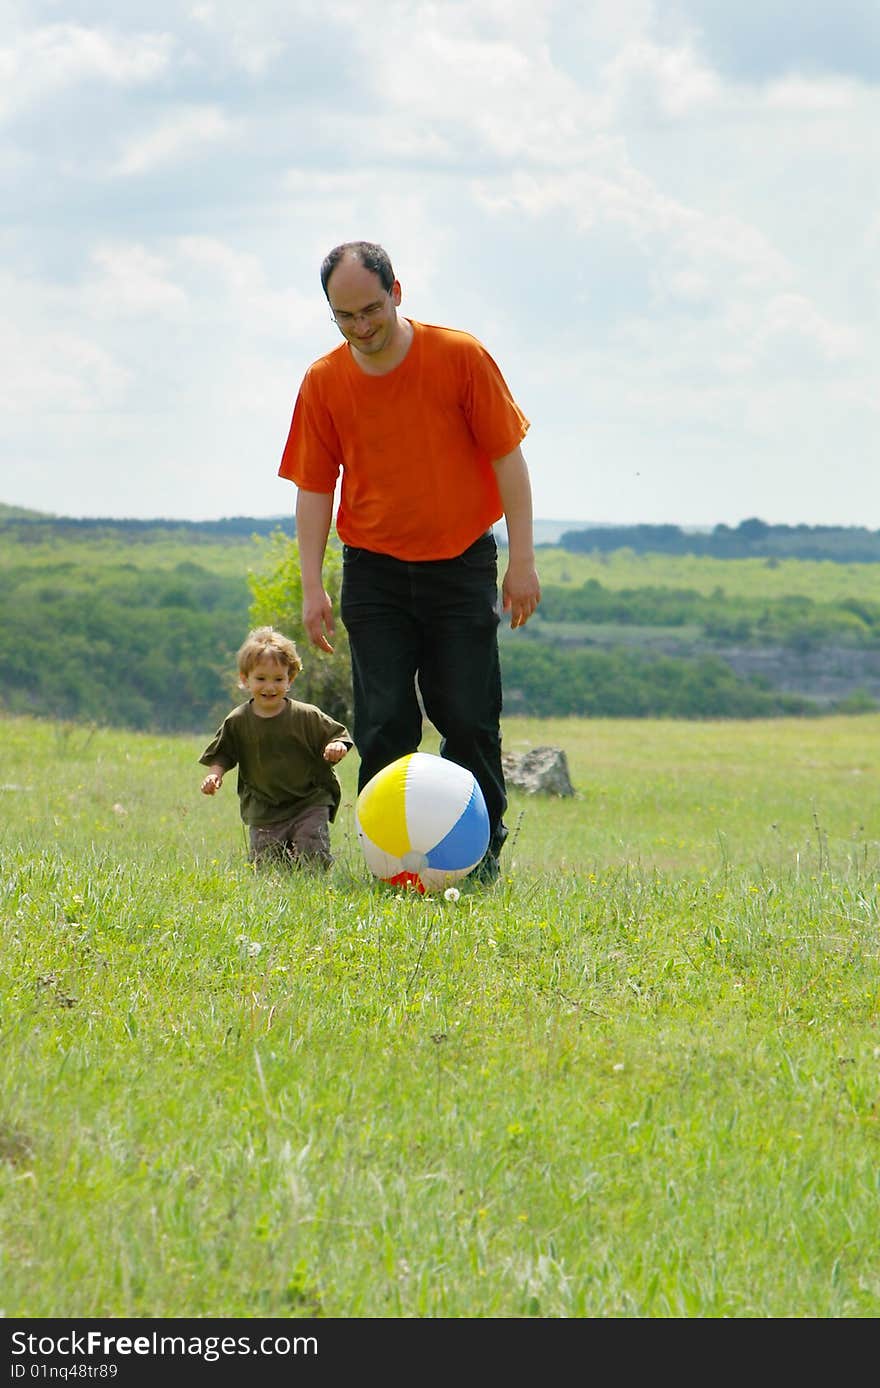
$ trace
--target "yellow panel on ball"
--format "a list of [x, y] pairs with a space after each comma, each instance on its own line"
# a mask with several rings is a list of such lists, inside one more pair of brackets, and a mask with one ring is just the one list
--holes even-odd
[[411, 848], [407, 827], [406, 798], [407, 774], [412, 754], [401, 758], [385, 767], [373, 777], [360, 793], [357, 803], [357, 815], [360, 825], [372, 843], [385, 853], [401, 859]]

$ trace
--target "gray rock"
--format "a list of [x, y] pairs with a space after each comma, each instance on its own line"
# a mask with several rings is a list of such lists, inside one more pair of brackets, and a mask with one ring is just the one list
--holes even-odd
[[534, 748], [524, 754], [502, 753], [502, 762], [505, 778], [509, 785], [533, 794], [538, 793], [563, 797], [573, 797], [575, 793], [569, 774], [566, 754], [563, 749], [549, 746]]

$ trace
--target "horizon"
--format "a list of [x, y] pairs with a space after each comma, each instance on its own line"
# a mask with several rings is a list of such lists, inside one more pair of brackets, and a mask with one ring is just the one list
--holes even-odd
[[[661, 528], [673, 527], [687, 534], [710, 534], [722, 527], [735, 531], [742, 525], [756, 521], [770, 528], [836, 530], [861, 530], [880, 534], [880, 529], [856, 523], [843, 525], [826, 522], [771, 522], [754, 513], [731, 525], [721, 520], [707, 525], [684, 524], [673, 521], [654, 522], [642, 521], [590, 521], [536, 516], [533, 521], [536, 543], [542, 543], [537, 532], [555, 530], [560, 534], [570, 530]], [[229, 513], [212, 517], [181, 517], [166, 514], [146, 517], [127, 515], [93, 514], [74, 515], [19, 507], [0, 501], [0, 519], [33, 519], [47, 522], [108, 523], [114, 525], [135, 524], [141, 526], [169, 524], [177, 526], [190, 525], [214, 525], [244, 521], [252, 521], [257, 523], [282, 522], [293, 519], [293, 512], [258, 514], [249, 512]], [[493, 526], [496, 531], [505, 527], [503, 518]]]

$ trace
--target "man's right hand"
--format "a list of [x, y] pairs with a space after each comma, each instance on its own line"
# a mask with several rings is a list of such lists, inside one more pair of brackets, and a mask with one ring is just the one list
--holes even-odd
[[326, 591], [322, 590], [313, 596], [308, 595], [304, 596], [302, 610], [303, 624], [310, 642], [316, 648], [332, 655], [334, 649], [326, 636], [334, 634], [335, 626], [331, 601]]

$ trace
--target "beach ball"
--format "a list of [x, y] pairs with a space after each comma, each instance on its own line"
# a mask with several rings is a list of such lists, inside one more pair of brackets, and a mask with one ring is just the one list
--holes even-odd
[[482, 858], [489, 843], [489, 822], [484, 796], [472, 772], [435, 754], [416, 752], [404, 756], [384, 767], [364, 786], [357, 798], [355, 811], [358, 838], [369, 870], [377, 877], [392, 884], [412, 886], [421, 892], [443, 889], [472, 870]]

